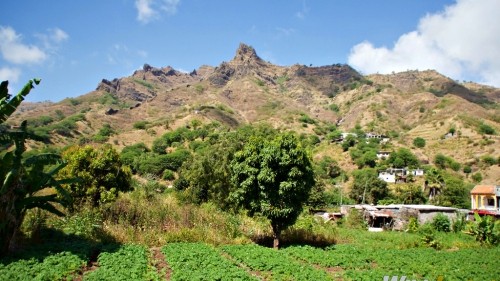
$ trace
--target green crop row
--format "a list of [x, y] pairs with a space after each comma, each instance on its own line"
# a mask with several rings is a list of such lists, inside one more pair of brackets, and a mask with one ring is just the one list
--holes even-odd
[[149, 252], [144, 246], [130, 244], [120, 247], [116, 252], [102, 252], [98, 257], [98, 262], [99, 266], [96, 270], [88, 272], [84, 275], [84, 280], [154, 280], [159, 279], [155, 270], [150, 269], [148, 260]]
[[23, 259], [6, 264], [7, 265], [0, 263], [0, 280], [7, 280], [11, 281], [22, 280], [64, 280], [72, 274], [80, 270], [87, 263], [81, 257], [69, 252], [61, 252], [56, 254], [50, 255], [41, 260], [33, 258], [29, 259]]
[[172, 270], [171, 280], [184, 280], [188, 281], [193, 280], [257, 280], [256, 278], [248, 274], [244, 269], [240, 268], [227, 259], [223, 257], [213, 248], [206, 244], [198, 243], [170, 243], [162, 248], [162, 252]]
[[267, 280], [332, 280], [332, 277], [328, 275], [325, 271], [315, 268], [309, 265], [298, 262], [296, 259], [292, 258], [282, 251], [278, 251], [260, 246], [251, 244], [252, 245], [230, 245], [222, 247], [222, 250], [234, 258], [239, 262], [244, 264], [254, 270], [259, 271], [262, 276]]
[[431, 248], [397, 249], [379, 249], [361, 248], [350, 245], [338, 245], [324, 250], [307, 246], [294, 246], [281, 250], [286, 254], [309, 264], [324, 267], [337, 267], [335, 271], [337, 276], [347, 280], [383, 280], [384, 276], [405, 276], [411, 280], [438, 280], [440, 276], [446, 280], [497, 280], [500, 273], [496, 262], [500, 253], [500, 248], [466, 249], [454, 251], [437, 251]]

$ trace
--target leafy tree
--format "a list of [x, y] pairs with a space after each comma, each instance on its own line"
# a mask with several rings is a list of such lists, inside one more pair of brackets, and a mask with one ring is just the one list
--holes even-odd
[[475, 237], [476, 241], [478, 241], [482, 244], [496, 245], [500, 244], [500, 221], [495, 220], [490, 216], [486, 216], [482, 217], [475, 213], [474, 216], [474, 222], [470, 225], [468, 233]]
[[366, 168], [362, 169], [353, 171], [354, 182], [350, 192], [349, 196], [358, 203], [377, 204], [378, 201], [385, 198], [389, 195], [389, 191], [386, 182], [378, 178], [378, 174], [376, 170], [372, 168]]
[[422, 190], [422, 188], [414, 184], [408, 184], [406, 185], [398, 184], [395, 189], [394, 192], [395, 200], [397, 203], [410, 204], [423, 204], [426, 202], [426, 198]]
[[[58, 215], [64, 214], [52, 204], [61, 204], [65, 206], [70, 200], [68, 194], [61, 188], [61, 184], [70, 181], [64, 179], [56, 180], [55, 175], [65, 165], [57, 154], [48, 153], [42, 154], [37, 154], [24, 159], [25, 145], [26, 139], [39, 140], [37, 136], [27, 132], [27, 122], [23, 121], [19, 129], [13, 130], [1, 129], [0, 138], [0, 256], [7, 254], [9, 247], [12, 243], [22, 223], [27, 210], [33, 208], [40, 208]], [[39, 78], [29, 81], [17, 95], [12, 97], [8, 93], [8, 81], [2, 82], [0, 86], [0, 125], [4, 123], [16, 109], [33, 88], [33, 84], [39, 84]], [[48, 188], [55, 188], [55, 193]], [[43, 189], [44, 195], [39, 194]]]
[[70, 147], [63, 152], [63, 159], [69, 164], [60, 171], [60, 175], [65, 176], [76, 177], [80, 179], [80, 182], [66, 185], [64, 186], [79, 205], [86, 202], [92, 206], [96, 207], [103, 203], [114, 200], [120, 191], [127, 191], [131, 189], [131, 172], [129, 168], [123, 165], [117, 152], [111, 145], [104, 145], [96, 148], [89, 146], [74, 146]]
[[416, 156], [408, 149], [404, 148], [400, 148], [398, 151], [392, 152], [387, 160], [387, 163], [392, 165], [393, 167], [397, 168], [414, 167], [418, 167], [419, 163], [419, 162]]
[[442, 176], [444, 177], [445, 187], [442, 192], [439, 196], [439, 200], [440, 204], [444, 206], [449, 206], [466, 209], [470, 208], [470, 191], [473, 186], [465, 182], [461, 179], [456, 177], [451, 174], [446, 174]]
[[232, 179], [237, 187], [235, 191], [231, 193], [231, 197], [241, 206], [248, 210], [250, 217], [259, 212], [269, 219], [273, 230], [274, 248], [278, 248], [281, 232], [289, 226], [294, 224], [310, 194], [311, 189], [315, 183], [311, 161], [306, 152], [301, 146], [299, 141], [293, 134], [285, 133], [268, 140], [258, 137], [251, 137], [242, 149], [235, 154], [231, 166], [233, 174]]
[[413, 141], [413, 145], [416, 147], [421, 148], [425, 147], [426, 143], [425, 139], [424, 139], [420, 137], [416, 137]]

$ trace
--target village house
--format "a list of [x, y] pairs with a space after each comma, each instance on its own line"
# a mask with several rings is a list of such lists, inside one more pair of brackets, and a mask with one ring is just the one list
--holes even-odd
[[500, 216], [500, 185], [477, 185], [470, 191], [471, 199], [471, 207], [472, 211], [484, 215], [489, 215]]
[[406, 168], [390, 168], [386, 170], [384, 170], [379, 172], [378, 178], [388, 183], [393, 183], [406, 182], [407, 178], [408, 175], [417, 176], [424, 176], [424, 170], [422, 169], [416, 169], [410, 170]]
[[376, 155], [378, 159], [383, 159], [381, 160], [387, 159], [390, 155], [391, 152], [387, 151], [378, 151]]
[[411, 204], [407, 205], [403, 204], [378, 205], [374, 206], [364, 204], [366, 205], [345, 205], [341, 206], [341, 214], [344, 216], [348, 216], [349, 210], [354, 208], [362, 212], [363, 216], [369, 227], [375, 229], [368, 229], [371, 231], [378, 231], [382, 228], [396, 230], [403, 230], [411, 217], [415, 218], [420, 224], [431, 222], [438, 214], [442, 214], [449, 218], [451, 221], [457, 218], [457, 214], [460, 210], [456, 208], [431, 205], [417, 205]]

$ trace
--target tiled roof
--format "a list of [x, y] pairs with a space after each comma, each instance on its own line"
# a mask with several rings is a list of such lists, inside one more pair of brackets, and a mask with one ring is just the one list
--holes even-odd
[[495, 186], [493, 185], [477, 185], [471, 190], [471, 194], [495, 194]]

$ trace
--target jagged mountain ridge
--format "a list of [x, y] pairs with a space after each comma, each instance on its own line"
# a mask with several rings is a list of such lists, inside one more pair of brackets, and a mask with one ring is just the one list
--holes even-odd
[[[108, 141], [120, 147], [141, 141], [147, 144], [170, 128], [187, 125], [191, 119], [198, 119], [204, 122], [218, 121], [230, 127], [248, 123], [267, 122], [276, 127], [308, 133], [317, 133], [317, 128], [322, 124], [338, 124], [341, 130], [347, 131], [359, 124], [364, 130], [385, 134], [395, 132], [401, 135], [396, 145], [411, 146], [411, 140], [417, 136], [424, 136], [429, 142], [429, 149], [418, 151], [423, 159], [430, 159], [441, 150], [448, 155], [457, 157], [461, 148], [471, 152], [462, 157], [464, 162], [487, 152], [497, 157], [500, 153], [497, 145], [482, 148], [464, 143], [459, 145], [459, 149], [447, 150], [446, 145], [440, 145], [442, 136], [453, 126], [465, 137], [477, 140], [482, 138], [474, 128], [478, 122], [484, 122], [500, 131], [499, 108], [500, 90], [472, 83], [459, 83], [433, 71], [410, 71], [385, 75], [380, 74], [364, 76], [348, 65], [338, 64], [315, 67], [302, 65], [278, 66], [262, 60], [253, 48], [241, 43], [233, 59], [216, 66], [202, 66], [190, 73], [181, 72], [169, 66], [160, 68], [146, 64], [130, 76], [109, 80], [103, 79], [93, 91], [79, 97], [49, 104], [24, 104], [11, 122], [53, 114], [58, 110], [66, 117], [83, 111], [86, 120], [79, 121], [70, 138], [52, 133], [54, 143], [68, 144], [79, 138], [92, 136], [107, 122], [118, 132]], [[147, 121], [151, 124], [148, 135], [133, 128], [134, 122]], [[305, 125], [299, 119], [306, 115], [318, 123]]]

